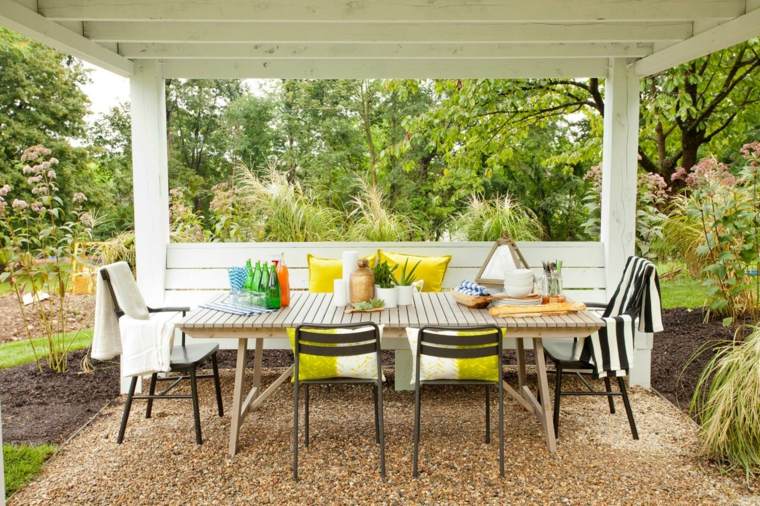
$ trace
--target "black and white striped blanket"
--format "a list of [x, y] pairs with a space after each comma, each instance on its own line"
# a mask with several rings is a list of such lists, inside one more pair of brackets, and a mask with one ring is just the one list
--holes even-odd
[[578, 353], [575, 359], [593, 364], [596, 377], [625, 376], [633, 365], [634, 349], [635, 321], [638, 317], [638, 330], [647, 333], [663, 331], [661, 310], [659, 281], [654, 264], [645, 259], [633, 256], [628, 258], [621, 280], [605, 310], [602, 318], [606, 325], [585, 339], [582, 346], [574, 346]]

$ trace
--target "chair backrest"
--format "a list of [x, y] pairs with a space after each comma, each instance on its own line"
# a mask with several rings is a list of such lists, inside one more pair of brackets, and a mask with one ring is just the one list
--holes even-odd
[[112, 302], [117, 318], [119, 318], [125, 314], [133, 318], [140, 319], [147, 319], [149, 314], [148, 308], [132, 275], [131, 270], [126, 262], [117, 262], [103, 267], [99, 270], [99, 274], [103, 281], [107, 289]]
[[496, 356], [500, 357], [499, 363], [501, 363], [502, 347], [502, 336], [501, 329], [495, 326], [480, 326], [463, 328], [427, 327], [420, 329], [417, 347], [417, 363], [420, 363], [419, 356], [425, 355], [435, 357], [455, 359], [482, 358]]
[[647, 285], [647, 281], [656, 268], [653, 263], [641, 257], [631, 256], [627, 261], [620, 281], [602, 316], [609, 317], [627, 315], [635, 318], [640, 315]]
[[379, 328], [374, 322], [344, 325], [302, 324], [296, 328], [294, 352], [297, 361], [299, 354], [304, 354], [331, 357], [343, 357], [359, 355], [370, 353], [380, 353], [380, 333]]

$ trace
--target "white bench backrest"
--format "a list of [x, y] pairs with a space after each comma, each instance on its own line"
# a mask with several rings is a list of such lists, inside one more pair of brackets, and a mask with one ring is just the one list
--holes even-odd
[[[461, 280], [473, 280], [493, 247], [493, 242], [402, 242], [380, 243], [346, 243], [177, 243], [168, 245], [165, 287], [165, 303], [196, 305], [229, 288], [227, 269], [234, 266], [243, 266], [250, 257], [253, 261], [277, 258], [283, 253], [290, 273], [290, 284], [293, 289], [307, 289], [308, 282], [307, 254], [330, 258], [340, 258], [343, 251], [356, 250], [361, 255], [369, 255], [381, 250], [429, 256], [448, 255], [452, 256], [444, 281], [444, 288], [454, 288]], [[563, 261], [563, 281], [566, 292], [578, 301], [605, 302], [605, 277], [603, 248], [600, 242], [519, 242], [518, 246], [532, 269], [541, 272], [541, 261], [559, 259]]]

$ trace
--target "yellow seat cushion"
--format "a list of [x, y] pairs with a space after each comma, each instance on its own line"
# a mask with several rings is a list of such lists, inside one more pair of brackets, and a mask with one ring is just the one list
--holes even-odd
[[[333, 293], [333, 288], [334, 280], [342, 278], [342, 260], [329, 258], [318, 257], [311, 254], [307, 254], [308, 276], [308, 286], [309, 292], [316, 293]], [[377, 257], [375, 254], [367, 257], [370, 267], [373, 267]]]
[[386, 261], [392, 270], [396, 266], [398, 266], [393, 273], [396, 277], [400, 276], [402, 270], [407, 259], [408, 259], [408, 268], [411, 269], [418, 261], [420, 262], [415, 272], [416, 279], [424, 281], [422, 291], [431, 292], [440, 292], [451, 256], [421, 256], [390, 252], [379, 250], [378, 255], [379, 261]]

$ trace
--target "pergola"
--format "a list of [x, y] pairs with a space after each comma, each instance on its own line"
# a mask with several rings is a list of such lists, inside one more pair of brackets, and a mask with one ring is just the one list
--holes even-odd
[[59, 50], [130, 78], [136, 239], [138, 282], [150, 305], [163, 302], [169, 234], [167, 147], [164, 80], [168, 78], [566, 78], [597, 77], [605, 79], [601, 231], [608, 291], [615, 286], [626, 258], [634, 252], [640, 78], [760, 35], [760, 0], [218, 0], [0, 0], [0, 23]]

